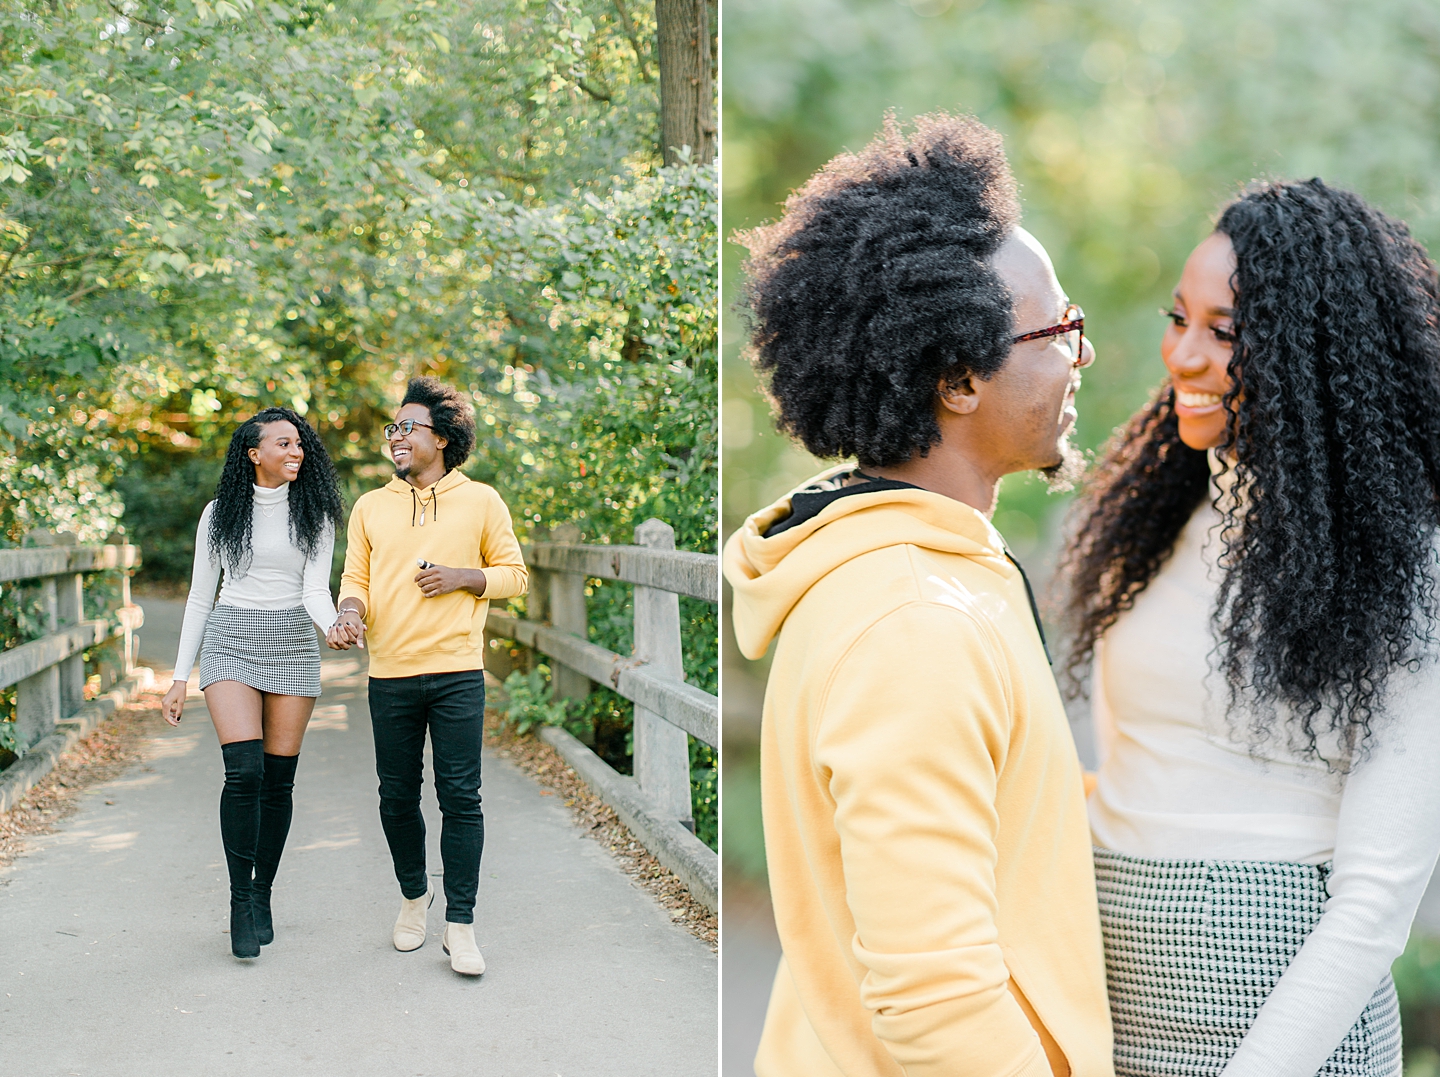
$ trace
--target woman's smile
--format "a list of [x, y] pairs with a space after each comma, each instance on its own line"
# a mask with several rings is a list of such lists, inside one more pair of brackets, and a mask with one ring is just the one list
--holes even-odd
[[1176, 412], [1183, 417], [1196, 417], [1209, 414], [1219, 409], [1223, 399], [1221, 393], [1198, 391], [1187, 391], [1176, 387]]

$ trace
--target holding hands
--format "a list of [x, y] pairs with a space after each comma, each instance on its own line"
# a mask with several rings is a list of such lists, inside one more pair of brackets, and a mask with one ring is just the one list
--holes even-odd
[[[417, 559], [420, 569], [413, 580], [428, 599], [463, 589], [477, 595], [483, 595], [486, 583], [483, 570], [445, 567], [433, 564], [423, 559]], [[360, 600], [348, 596], [339, 611], [339, 616], [326, 634], [326, 643], [332, 649], [347, 650], [354, 646], [364, 648], [365, 625], [364, 621], [365, 607], [354, 604]]]
[[349, 650], [353, 645], [364, 649], [364, 639], [365, 627], [361, 613], [352, 607], [341, 608], [339, 617], [326, 634], [326, 642], [330, 648], [338, 650]]

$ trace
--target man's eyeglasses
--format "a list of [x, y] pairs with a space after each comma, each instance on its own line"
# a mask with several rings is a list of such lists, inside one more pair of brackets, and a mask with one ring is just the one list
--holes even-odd
[[433, 430], [434, 426], [416, 420], [409, 419], [396, 423], [387, 424], [383, 429], [384, 435], [387, 440], [393, 439], [399, 433], [407, 436], [411, 434], [414, 428], [418, 426]]
[[1094, 359], [1093, 349], [1089, 360], [1085, 358], [1083, 346], [1084, 318], [1083, 311], [1078, 305], [1070, 304], [1064, 313], [1061, 322], [1045, 328], [1017, 336], [1012, 339], [1012, 344], [1056, 336], [1062, 337], [1061, 345], [1065, 348], [1071, 359], [1073, 367], [1082, 368], [1088, 365]]

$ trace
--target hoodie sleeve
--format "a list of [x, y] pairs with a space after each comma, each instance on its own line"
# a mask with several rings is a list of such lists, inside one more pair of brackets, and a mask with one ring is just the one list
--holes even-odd
[[997, 924], [997, 788], [1011, 733], [1010, 693], [989, 634], [966, 613], [929, 604], [913, 604], [897, 610], [870, 627], [838, 665], [816, 719], [814, 761], [833, 798], [847, 902], [857, 927], [851, 948], [861, 970], [860, 998], [872, 1015], [872, 1029], [908, 1077], [1000, 1076], [1051, 1077], [1041, 1040], [1011, 990]]
[[337, 604], [348, 598], [357, 598], [365, 605], [367, 622], [371, 614], [372, 605], [369, 592], [371, 546], [365, 529], [363, 502], [363, 497], [353, 506], [347, 528], [347, 548]]
[[503, 600], [525, 594], [528, 586], [528, 571], [523, 561], [519, 544], [514, 532], [508, 507], [493, 489], [488, 491], [492, 503], [487, 508], [480, 538], [481, 566], [485, 574], [486, 584], [483, 598], [493, 601]]

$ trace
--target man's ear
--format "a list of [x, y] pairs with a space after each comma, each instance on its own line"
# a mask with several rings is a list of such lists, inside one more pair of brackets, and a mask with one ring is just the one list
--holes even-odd
[[971, 376], [967, 375], [962, 378], [954, 380], [942, 379], [937, 386], [937, 396], [941, 407], [957, 415], [967, 415], [973, 413], [979, 407], [979, 399]]

